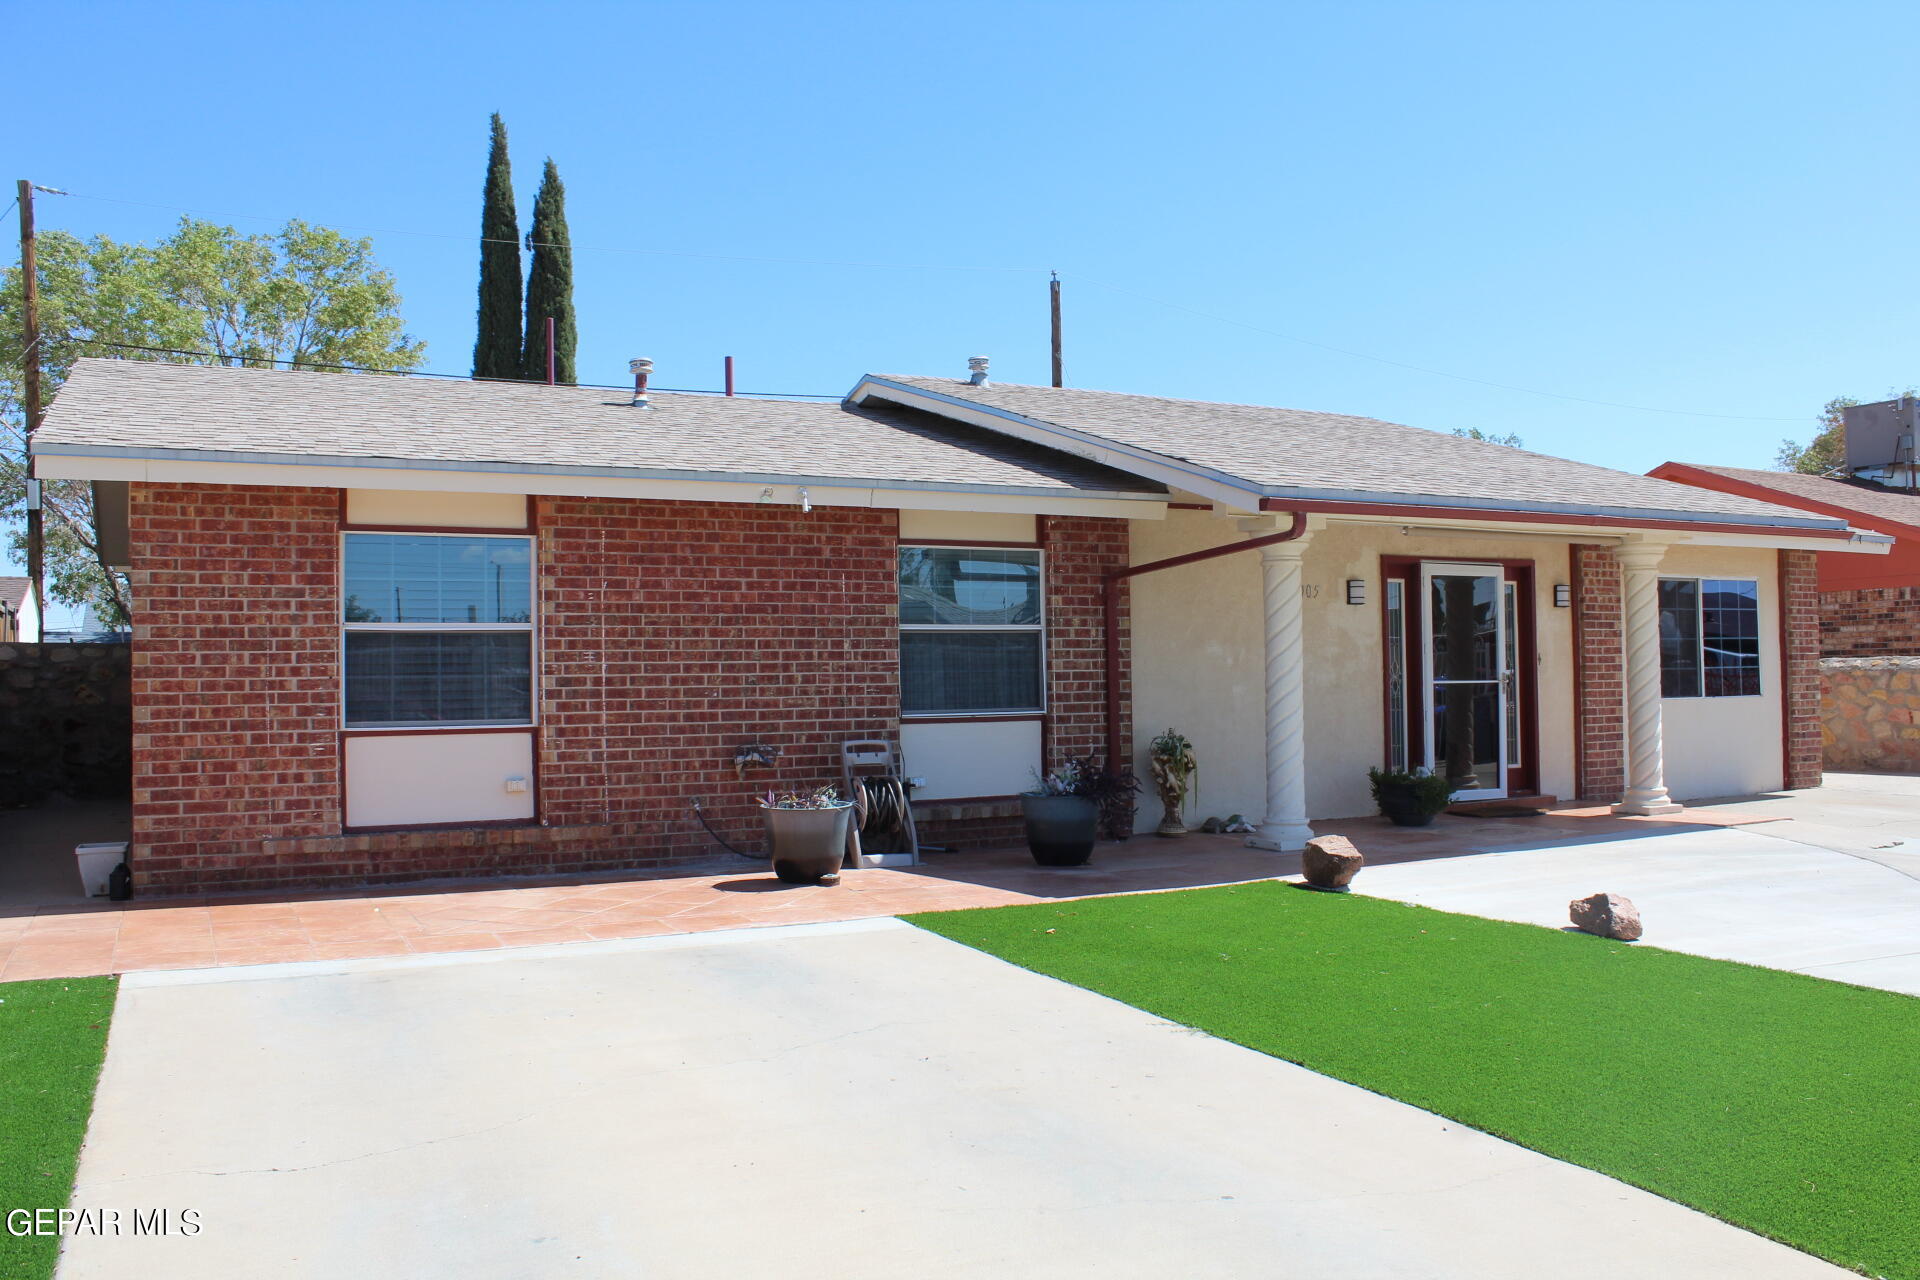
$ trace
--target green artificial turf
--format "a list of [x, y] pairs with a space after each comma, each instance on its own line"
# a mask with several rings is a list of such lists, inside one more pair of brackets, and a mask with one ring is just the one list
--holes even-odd
[[115, 978], [99, 977], [0, 983], [0, 1276], [10, 1280], [40, 1280], [53, 1274], [60, 1242], [53, 1236], [17, 1236], [4, 1228], [4, 1214], [13, 1210], [66, 1209], [103, 1059], [116, 991]]
[[907, 916], [920, 927], [1176, 1021], [1415, 1105], [1665, 1196], [1847, 1266], [1896, 1280], [1920, 1280], [1920, 999], [1529, 925], [1504, 923], [1360, 896], [1323, 894], [1265, 882], [1220, 888]]

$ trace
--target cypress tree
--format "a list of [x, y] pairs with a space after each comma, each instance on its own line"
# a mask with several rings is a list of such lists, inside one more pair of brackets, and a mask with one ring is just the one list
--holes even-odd
[[528, 380], [545, 381], [547, 367], [546, 318], [555, 320], [555, 380], [560, 385], [576, 385], [576, 332], [570, 238], [564, 207], [565, 192], [554, 162], [548, 157], [536, 199], [531, 230], [526, 241], [532, 260], [526, 291], [526, 317], [520, 375]]
[[506, 129], [498, 112], [491, 117], [491, 143], [484, 192], [476, 341], [473, 371], [474, 378], [512, 379], [520, 376], [521, 314], [520, 240], [512, 186]]

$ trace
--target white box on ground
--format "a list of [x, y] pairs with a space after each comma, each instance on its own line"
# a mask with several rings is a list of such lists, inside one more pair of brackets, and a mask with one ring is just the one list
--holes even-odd
[[90, 896], [107, 896], [109, 892], [109, 879], [114, 868], [126, 859], [128, 842], [79, 844], [75, 849], [76, 860], [84, 891]]

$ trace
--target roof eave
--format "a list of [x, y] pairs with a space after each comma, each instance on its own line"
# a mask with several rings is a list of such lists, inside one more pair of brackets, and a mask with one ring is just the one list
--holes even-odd
[[[1080, 511], [1094, 504], [1143, 519], [1163, 515], [1168, 494], [1041, 485], [983, 484], [773, 472], [724, 472], [690, 469], [594, 467], [509, 462], [384, 458], [209, 450], [175, 450], [118, 446], [35, 443], [33, 451], [38, 472], [47, 478], [105, 481], [171, 479], [244, 484], [245, 469], [286, 468], [313, 473], [311, 483], [323, 487], [411, 488], [450, 486], [422, 484], [425, 477], [463, 477], [461, 484], [479, 490], [498, 489], [503, 481], [521, 478], [554, 480], [553, 492], [561, 492], [567, 479], [602, 482], [588, 486], [602, 492], [612, 485], [697, 487], [718, 490], [760, 487], [817, 489], [810, 498], [819, 505], [910, 506], [912, 494], [1003, 499]], [[836, 497], [859, 494], [892, 496], [899, 501], [834, 501]], [[279, 479], [260, 479], [260, 484], [287, 483]]]
[[888, 396], [919, 399], [931, 410], [1152, 479], [1194, 493], [1234, 509], [1333, 511], [1348, 503], [1355, 507], [1398, 508], [1429, 517], [1445, 514], [1476, 519], [1607, 526], [1624, 523], [1652, 529], [1680, 525], [1695, 529], [1819, 536], [1848, 537], [1844, 521], [1812, 519], [1745, 520], [1729, 514], [1544, 503], [1504, 504], [1490, 500], [1373, 491], [1293, 488], [1261, 484], [1208, 467], [961, 397], [905, 384], [883, 376], [868, 374], [848, 393], [847, 401], [858, 404], [880, 389]]

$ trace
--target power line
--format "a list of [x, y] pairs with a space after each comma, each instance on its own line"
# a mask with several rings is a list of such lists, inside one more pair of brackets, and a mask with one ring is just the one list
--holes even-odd
[[[543, 387], [550, 384], [531, 380], [478, 378], [462, 375], [403, 369], [384, 369], [328, 363], [302, 359], [224, 355], [214, 352], [166, 348], [93, 339], [80, 339], [81, 344], [123, 350], [196, 357], [221, 361], [240, 360], [246, 363], [297, 366], [302, 369], [342, 371], [366, 374], [456, 380], [466, 382], [485, 382], [505, 385]], [[733, 398], [803, 399], [843, 399], [839, 393], [739, 392]], [[726, 397], [723, 390], [657, 387], [652, 389], [663, 392]], [[623, 384], [567, 384], [576, 389], [631, 390]]]
[[[1038, 273], [1042, 268], [953, 264], [923, 264], [881, 263], [768, 256], [724, 254], [573, 244], [566, 246], [537, 242], [404, 229], [328, 223], [331, 228], [377, 234], [410, 236], [474, 243], [524, 244], [526, 248], [565, 247], [578, 251], [709, 260], [840, 267], [870, 270], [924, 270], [1002, 273]], [[68, 192], [62, 193], [76, 198], [206, 217], [278, 222], [289, 221], [279, 217], [182, 208], [171, 205]]]

